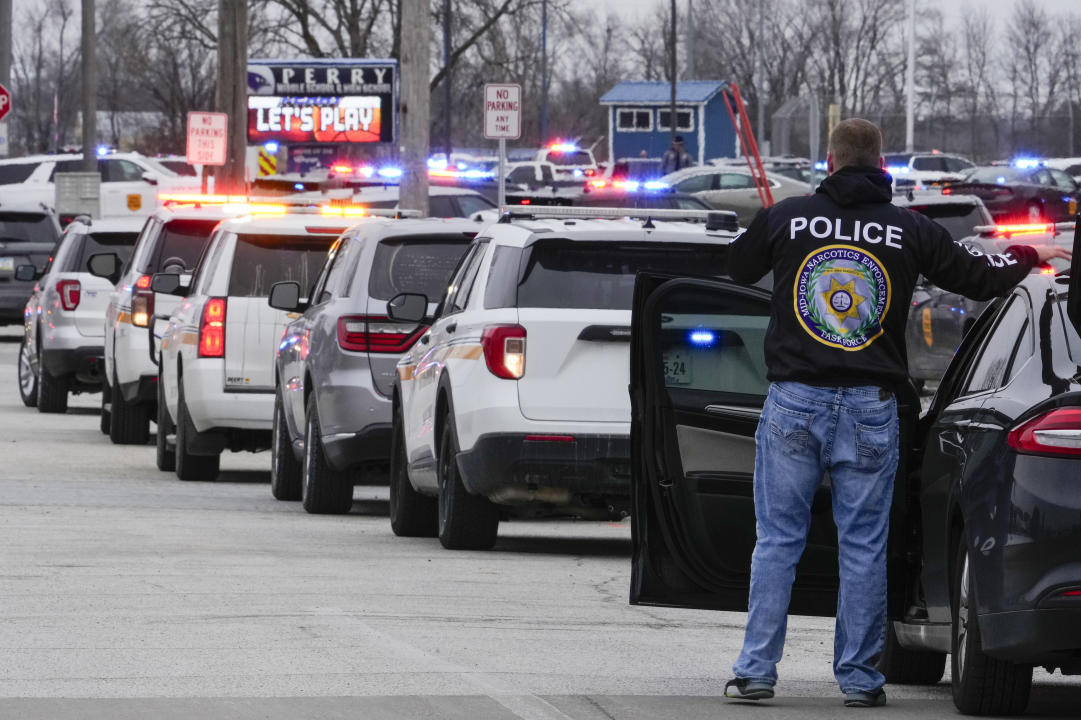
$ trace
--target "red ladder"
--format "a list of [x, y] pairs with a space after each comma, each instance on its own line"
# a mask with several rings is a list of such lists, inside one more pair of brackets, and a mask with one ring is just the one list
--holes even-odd
[[[727, 83], [722, 90], [722, 97], [736, 133], [739, 139], [741, 151], [746, 159], [759, 196], [764, 208], [770, 208], [774, 203], [769, 182], [767, 178], [747, 112], [738, 87], [735, 83]], [[733, 110], [733, 101], [735, 106]]]

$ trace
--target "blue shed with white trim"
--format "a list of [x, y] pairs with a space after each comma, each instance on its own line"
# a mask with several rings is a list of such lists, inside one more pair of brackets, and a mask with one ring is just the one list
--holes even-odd
[[[661, 157], [670, 145], [670, 84], [666, 82], [638, 82], [621, 82], [601, 97], [600, 103], [608, 108], [609, 134], [609, 159], [639, 157], [644, 149], [649, 157]], [[736, 134], [720, 92], [727, 84], [722, 81], [684, 81], [676, 83], [677, 133], [683, 136], [686, 150], [698, 164], [703, 164], [707, 159], [736, 156]]]

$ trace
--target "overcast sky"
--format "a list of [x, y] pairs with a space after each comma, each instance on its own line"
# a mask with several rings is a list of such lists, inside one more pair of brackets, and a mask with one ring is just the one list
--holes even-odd
[[[951, 22], [965, 9], [985, 5], [989, 7], [993, 15], [1003, 19], [1009, 16], [1014, 4], [1014, 0], [937, 0], [935, 4], [946, 12]], [[611, 11], [630, 19], [649, 12], [656, 4], [658, 0], [603, 0]], [[1037, 3], [1053, 13], [1071, 9], [1081, 13], [1081, 2], [1077, 0], [1036, 0]], [[679, 7], [685, 7], [687, 0], [677, 0]], [[710, 0], [693, 0], [697, 3], [707, 2]]]

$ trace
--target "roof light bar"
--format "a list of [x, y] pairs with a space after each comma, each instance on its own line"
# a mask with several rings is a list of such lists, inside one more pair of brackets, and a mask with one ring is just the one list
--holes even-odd
[[994, 235], [1008, 237], [1019, 235], [1046, 234], [1053, 234], [1074, 229], [1074, 221], [1052, 223], [984, 225], [975, 227], [974, 232], [983, 235]]
[[629, 219], [694, 222], [704, 222], [709, 230], [724, 230], [734, 232], [739, 232], [738, 217], [733, 211], [715, 210], [697, 210], [630, 208], [547, 206], [517, 205], [506, 205], [501, 208], [501, 222], [509, 222], [514, 218], [544, 219]]
[[578, 148], [574, 143], [556, 142], [549, 145], [549, 150], [560, 153], [576, 152]]

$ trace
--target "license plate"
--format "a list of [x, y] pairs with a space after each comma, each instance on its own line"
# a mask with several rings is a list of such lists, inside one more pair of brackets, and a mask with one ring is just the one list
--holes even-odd
[[663, 367], [666, 384], [671, 385], [686, 385], [692, 383], [692, 368], [691, 357], [687, 353], [680, 351], [668, 351], [663, 356]]
[[4, 271], [11, 272], [14, 270], [14, 257], [0, 257], [0, 271]]

